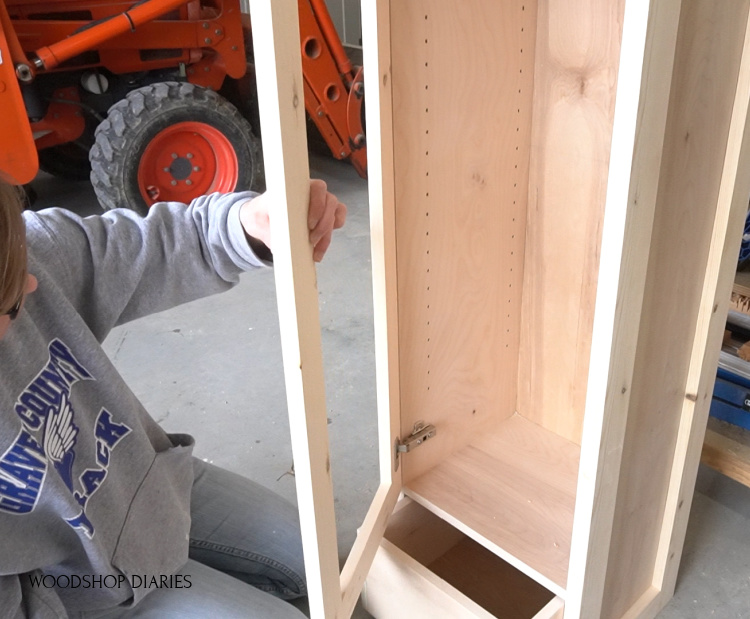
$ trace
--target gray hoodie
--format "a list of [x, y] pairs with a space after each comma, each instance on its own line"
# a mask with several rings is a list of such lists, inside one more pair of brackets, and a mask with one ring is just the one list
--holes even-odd
[[83, 219], [59, 208], [26, 215], [29, 272], [40, 282], [0, 345], [0, 617], [65, 617], [67, 612], [107, 608], [121, 603], [134, 604], [152, 589], [153, 577], [170, 576], [187, 561], [193, 439], [187, 435], [168, 435], [159, 427], [130, 390], [99, 345], [115, 325], [229, 288], [238, 281], [239, 273], [263, 265], [248, 246], [239, 219], [239, 205], [255, 194], [242, 193], [201, 197], [189, 205], [164, 203], [153, 206], [145, 219], [125, 209]]

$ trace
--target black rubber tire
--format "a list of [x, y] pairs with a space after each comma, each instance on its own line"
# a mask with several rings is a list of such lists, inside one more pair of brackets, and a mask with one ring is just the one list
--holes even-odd
[[89, 146], [77, 141], [47, 148], [38, 152], [39, 164], [40, 169], [56, 177], [73, 181], [86, 181], [90, 179], [91, 166], [89, 158]]
[[145, 215], [149, 209], [141, 195], [138, 184], [138, 166], [144, 151], [152, 139], [162, 130], [176, 123], [194, 121], [205, 123], [220, 131], [230, 142], [237, 156], [239, 173], [236, 190], [262, 190], [262, 160], [260, 142], [254, 135], [249, 124], [231, 104], [213, 91], [185, 82], [160, 82], [131, 91], [125, 98], [111, 107], [106, 118], [96, 129], [95, 143], [90, 152], [91, 172], [90, 178], [100, 204], [106, 209], [129, 208]]

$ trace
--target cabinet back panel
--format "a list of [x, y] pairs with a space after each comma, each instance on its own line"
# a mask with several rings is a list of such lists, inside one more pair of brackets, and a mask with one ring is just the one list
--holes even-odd
[[483, 0], [413, 0], [391, 4], [391, 25], [399, 333], [402, 434], [408, 434], [417, 419], [437, 425], [438, 436], [403, 459], [405, 484], [459, 448], [492, 420], [511, 416], [515, 410], [523, 266], [533, 73], [535, 10], [534, 2]]
[[610, 150], [624, 6], [624, 0], [539, 0], [528, 209], [526, 238], [518, 390], [518, 412], [532, 421], [580, 445], [586, 392], [602, 224]]
[[602, 617], [619, 617], [650, 587], [657, 557], [678, 430], [686, 394], [687, 375], [715, 214], [749, 2], [720, 4], [703, 0], [683, 4], [679, 29], [662, 164], [644, 300], [612, 536]]

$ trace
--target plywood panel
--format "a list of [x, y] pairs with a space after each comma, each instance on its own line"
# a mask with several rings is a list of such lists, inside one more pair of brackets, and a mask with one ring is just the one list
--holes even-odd
[[596, 305], [576, 501], [576, 508], [565, 612], [572, 617], [600, 617], [611, 536], [622, 450], [629, 407], [654, 216], [657, 198], [671, 83], [664, 76], [671, 76], [680, 14], [680, 0], [666, 0], [656, 4], [628, 3], [625, 12], [611, 155], [602, 238]]
[[736, 440], [732, 437], [723, 435], [719, 432], [709, 429], [706, 433], [701, 458], [702, 462], [729, 477], [745, 485], [750, 487], [750, 447]]
[[[696, 399], [697, 394], [686, 393], [687, 376], [709, 246], [713, 226], [748, 7], [748, 2], [717, 5], [709, 0], [684, 3], [681, 16], [660, 183], [631, 398], [606, 581], [602, 617], [619, 617], [639, 599], [651, 586], [681, 414], [686, 397]], [[683, 503], [677, 511], [690, 509]]]
[[[491, 613], [493, 617], [530, 619], [537, 616], [550, 619], [563, 606], [559, 598], [556, 604], [551, 603], [553, 594], [450, 525], [417, 503], [406, 498], [398, 504], [390, 522], [385, 537], [387, 541], [380, 550], [380, 554], [388, 554], [388, 549], [395, 547], [422, 566], [426, 566], [430, 572], [420, 570], [428, 581], [438, 583], [441, 590], [457, 599], [465, 596]], [[437, 613], [449, 609], [434, 597], [420, 600], [409, 615], [403, 607], [399, 615], [376, 615], [385, 617], [398, 616], [426, 616], [429, 604], [436, 604]], [[394, 583], [400, 594], [394, 596], [392, 590], [379, 591], [379, 595], [398, 599], [403, 589], [402, 585]], [[401, 557], [401, 562], [408, 566], [410, 562], [397, 552], [393, 557]], [[378, 581], [377, 577], [368, 579], [368, 584]], [[375, 593], [370, 586], [368, 599]], [[537, 615], [544, 607], [545, 613]]]
[[539, 2], [535, 74], [534, 101], [525, 268], [524, 273], [518, 404], [518, 413], [580, 445], [585, 400], [603, 212], [605, 199], [624, 2], [593, 0], [543, 0]]
[[533, 578], [558, 595], [564, 598], [569, 557], [579, 453], [578, 446], [526, 420], [517, 414], [501, 423], [495, 431], [486, 433], [430, 471], [405, 486], [407, 495], [436, 513], [518, 569]]
[[407, 434], [419, 418], [438, 426], [438, 436], [404, 459], [404, 479], [413, 478], [468, 441], [470, 436], [496, 416], [510, 416], [514, 411], [530, 127], [535, 3], [522, 1], [469, 0], [465, 2], [416, 0], [394, 3], [391, 8], [395, 180], [399, 310], [399, 334], [402, 431]]
[[363, 594], [364, 607], [375, 619], [412, 619], [416, 617], [429, 617], [433, 619], [495, 619], [492, 615], [470, 599], [459, 592], [428, 569], [387, 540], [383, 540], [373, 563]]
[[519, 572], [486, 549], [466, 537], [462, 541], [428, 566], [431, 571], [497, 617], [505, 619], [530, 619], [553, 598], [552, 594], [537, 583]]

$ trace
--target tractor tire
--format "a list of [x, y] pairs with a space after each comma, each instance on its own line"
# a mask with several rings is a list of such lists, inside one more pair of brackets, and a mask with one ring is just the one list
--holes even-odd
[[72, 181], [84, 181], [90, 179], [91, 165], [89, 159], [89, 148], [80, 142], [70, 142], [44, 149], [38, 152], [39, 166], [41, 170], [56, 177]]
[[90, 152], [91, 181], [98, 199], [104, 209], [129, 208], [145, 215], [152, 204], [158, 201], [176, 201], [186, 203], [196, 197], [217, 191], [222, 192], [251, 189], [262, 190], [262, 162], [260, 142], [253, 134], [250, 125], [230, 103], [213, 91], [189, 83], [163, 82], [136, 89], [110, 108], [107, 118], [96, 128], [95, 143]]

